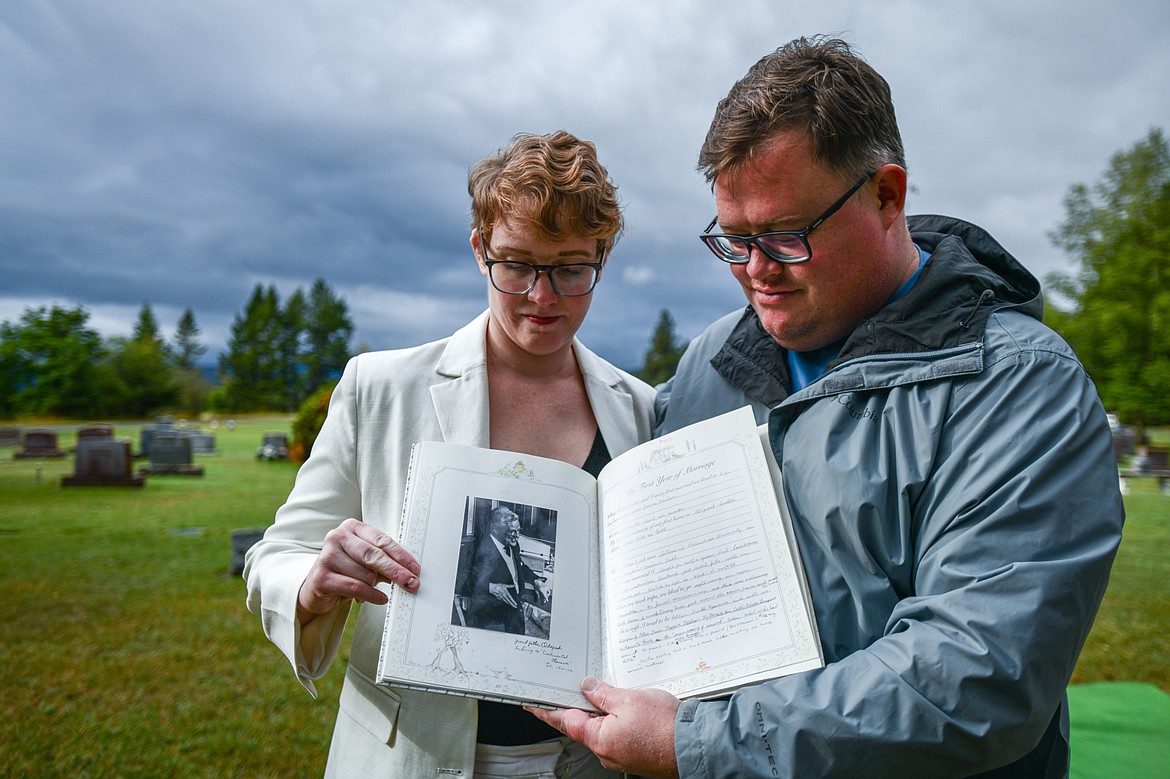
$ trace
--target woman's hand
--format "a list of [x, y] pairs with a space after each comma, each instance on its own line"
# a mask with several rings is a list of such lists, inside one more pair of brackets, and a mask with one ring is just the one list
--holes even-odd
[[304, 624], [314, 616], [331, 612], [348, 599], [385, 605], [388, 596], [375, 588], [379, 582], [391, 582], [411, 592], [418, 590], [420, 567], [416, 559], [392, 538], [381, 531], [356, 519], [349, 518], [327, 534], [321, 551], [299, 590], [297, 610], [299, 620]]

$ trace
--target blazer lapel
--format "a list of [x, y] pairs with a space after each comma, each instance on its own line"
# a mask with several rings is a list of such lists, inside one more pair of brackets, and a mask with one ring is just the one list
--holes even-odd
[[488, 394], [485, 349], [487, 312], [452, 335], [436, 367], [435, 383], [429, 388], [443, 441], [481, 447], [489, 446]]
[[580, 367], [584, 376], [587, 395], [610, 454], [616, 456], [639, 443], [633, 397], [619, 386], [622, 377], [610, 366], [576, 340], [574, 346]]

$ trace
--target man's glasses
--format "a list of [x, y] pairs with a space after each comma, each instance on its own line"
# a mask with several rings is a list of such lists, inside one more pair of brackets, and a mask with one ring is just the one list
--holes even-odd
[[526, 294], [534, 288], [541, 272], [546, 273], [556, 294], [560, 296], [582, 296], [591, 292], [595, 286], [604, 263], [604, 254], [594, 263], [573, 263], [558, 265], [538, 265], [508, 260], [493, 260], [488, 256], [486, 242], [483, 247], [484, 262], [488, 269], [489, 278], [493, 286], [501, 293], [519, 295]]
[[753, 244], [768, 257], [779, 262], [789, 264], [803, 263], [811, 259], [812, 252], [808, 239], [808, 235], [839, 210], [860, 187], [873, 176], [872, 172], [863, 176], [839, 199], [831, 205], [807, 227], [801, 230], [791, 230], [767, 232], [750, 235], [739, 235], [711, 233], [718, 220], [717, 215], [699, 237], [717, 257], [726, 262], [734, 264], [745, 264], [749, 262]]

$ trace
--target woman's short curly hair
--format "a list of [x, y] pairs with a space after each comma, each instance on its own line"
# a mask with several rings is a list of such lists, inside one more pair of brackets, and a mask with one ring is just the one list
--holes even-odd
[[501, 219], [518, 220], [529, 225], [545, 240], [560, 241], [574, 235], [597, 239], [600, 253], [610, 250], [625, 227], [614, 184], [609, 180], [607, 171], [597, 158], [595, 145], [562, 130], [543, 135], [522, 133], [513, 137], [508, 146], [475, 164], [469, 172], [468, 191], [471, 197], [471, 228], [478, 231], [486, 244], [494, 224]]

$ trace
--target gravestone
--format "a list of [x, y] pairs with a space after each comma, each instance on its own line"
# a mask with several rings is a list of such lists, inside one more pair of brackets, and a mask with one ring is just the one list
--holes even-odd
[[140, 432], [140, 448], [138, 457], [149, 458], [150, 454], [151, 446], [154, 436], [160, 432], [152, 426], [143, 426]]
[[215, 444], [215, 435], [195, 429], [184, 431], [184, 434], [191, 442], [193, 454], [218, 454]]
[[257, 460], [289, 460], [289, 453], [287, 439], [287, 435], [280, 433], [269, 432], [264, 434], [262, 445], [257, 449]]
[[25, 432], [23, 438], [22, 449], [14, 453], [14, 458], [62, 458], [66, 456], [65, 452], [58, 449], [57, 432], [50, 429], [33, 429]]
[[0, 427], [0, 447], [17, 446], [21, 446], [21, 433], [19, 427]]
[[78, 443], [84, 439], [104, 439], [113, 437], [113, 429], [112, 425], [106, 424], [99, 424], [78, 429], [77, 434]]
[[171, 475], [204, 476], [204, 468], [193, 465], [192, 448], [190, 439], [177, 431], [170, 432], [156, 432], [151, 441], [148, 467], [139, 472], [150, 475]]
[[1134, 428], [1127, 426], [1119, 426], [1114, 429], [1112, 434], [1114, 451], [1116, 457], [1120, 462], [1124, 457], [1136, 453], [1136, 434]]
[[144, 426], [140, 432], [140, 450], [137, 456], [149, 459], [154, 438], [158, 435], [169, 435], [177, 432], [172, 416], [158, 416], [152, 426]]
[[265, 528], [233, 531], [231, 535], [231, 575], [239, 575], [243, 574], [246, 552], [264, 536]]
[[79, 439], [76, 449], [74, 475], [62, 478], [62, 487], [97, 486], [114, 486], [141, 487], [144, 483], [144, 476], [131, 473], [132, 454], [129, 441], [116, 440], [112, 437], [98, 436], [88, 436]]

